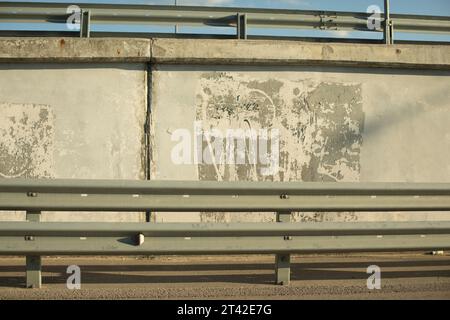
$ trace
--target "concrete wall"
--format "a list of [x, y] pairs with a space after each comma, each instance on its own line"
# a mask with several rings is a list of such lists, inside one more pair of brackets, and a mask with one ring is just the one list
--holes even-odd
[[[267, 67], [179, 66], [157, 66], [152, 74], [154, 87], [152, 97], [154, 139], [152, 171], [154, 179], [220, 180], [227, 181], [249, 180], [262, 181], [266, 180], [283, 181], [450, 182], [450, 73], [446, 71], [425, 72], [416, 70], [320, 67]], [[269, 175], [262, 174], [263, 165], [237, 164], [174, 164], [171, 160], [171, 152], [181, 140], [172, 141], [173, 132], [180, 127], [194, 132], [194, 121], [200, 121], [203, 129], [218, 128], [224, 132], [227, 128], [236, 129], [261, 128], [278, 129], [280, 133], [280, 167], [277, 173]], [[324, 214], [300, 213], [297, 218], [301, 220], [318, 220], [339, 219], [348, 220], [375, 219], [374, 214]], [[240, 220], [254, 219], [258, 216], [248, 214], [215, 214], [203, 213], [196, 218], [203, 221]], [[427, 219], [429, 214], [416, 214], [416, 219]], [[392, 218], [399, 219], [411, 214], [395, 214]], [[170, 219], [168, 215], [161, 215], [162, 219]], [[264, 215], [265, 219], [273, 219], [271, 215]]]
[[[29, 178], [75, 178], [98, 179], [144, 179], [145, 148], [143, 131], [147, 107], [147, 81], [146, 66], [142, 64], [111, 63], [107, 64], [0, 64], [0, 178], [24, 177]], [[109, 213], [105, 214], [89, 213], [63, 214], [56, 213], [44, 213], [43, 220], [63, 219], [78, 220], [123, 220], [142, 221], [142, 215], [134, 214]], [[2, 214], [0, 218], [11, 218], [11, 214]], [[14, 219], [24, 217], [24, 213], [15, 215]]]
[[[150, 170], [151, 179], [204, 180], [349, 181], [450, 182], [450, 50], [448, 46], [319, 44], [284, 41], [86, 39], [30, 38], [26, 39], [0, 39], [0, 174], [2, 178], [14, 177], [145, 179], [145, 171]], [[175, 164], [171, 155], [179, 141], [174, 140], [174, 132], [188, 130], [194, 146], [194, 123], [201, 123], [203, 130], [256, 129], [279, 130], [279, 170], [268, 175], [264, 164]], [[157, 221], [273, 221], [274, 214], [158, 213], [152, 217]], [[303, 221], [409, 220], [412, 214], [368, 213], [296, 213], [294, 218]], [[74, 220], [97, 219], [128, 221], [143, 220], [142, 214], [80, 214], [72, 215]], [[144, 128], [147, 106], [151, 112], [150, 168], [146, 167], [146, 150]], [[417, 213], [413, 220], [449, 219], [449, 214]], [[45, 219], [68, 219], [67, 215], [47, 214]], [[146, 69], [149, 65], [152, 69], [148, 81]], [[12, 218], [4, 213], [0, 219]]]

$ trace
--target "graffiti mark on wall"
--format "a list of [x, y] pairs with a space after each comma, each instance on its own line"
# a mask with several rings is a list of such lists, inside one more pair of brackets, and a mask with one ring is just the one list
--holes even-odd
[[[321, 181], [325, 182], [358, 181], [360, 174], [360, 153], [364, 123], [361, 84], [319, 81], [314, 79], [302, 79], [297, 81], [269, 79], [265, 80], [251, 78], [247, 75], [225, 72], [213, 72], [203, 74], [196, 96], [197, 105], [196, 120], [202, 122], [204, 128], [218, 128], [222, 130], [232, 129], [279, 130], [279, 170], [273, 175], [254, 174], [260, 172], [248, 164], [222, 165], [214, 167], [203, 163], [198, 165], [199, 180], [217, 180], [218, 173], [226, 181]], [[301, 219], [321, 220], [322, 214], [314, 214], [312, 217], [305, 217]]]

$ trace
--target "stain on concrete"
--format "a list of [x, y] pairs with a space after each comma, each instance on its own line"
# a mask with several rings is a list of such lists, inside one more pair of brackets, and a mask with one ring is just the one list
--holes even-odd
[[324, 45], [322, 49], [322, 57], [325, 58], [329, 58], [334, 52], [334, 50], [332, 46], [328, 45]]
[[[198, 176], [200, 180], [244, 181], [358, 181], [360, 174], [360, 154], [364, 124], [361, 84], [357, 83], [327, 82], [310, 79], [303, 79], [296, 81], [271, 79], [267, 80], [255, 79], [248, 75], [224, 72], [207, 72], [201, 77], [196, 96], [196, 120], [201, 122], [204, 130], [215, 128], [223, 132], [229, 129], [277, 129], [280, 133], [279, 162], [279, 171], [271, 175], [261, 175], [261, 164], [206, 164], [202, 163], [198, 165]], [[293, 220], [310, 221], [327, 221], [326, 213], [296, 213]], [[201, 219], [205, 221], [225, 221], [226, 215], [208, 214], [204, 213]], [[342, 220], [355, 220], [355, 214], [343, 213]]]
[[[304, 145], [307, 140], [312, 141], [307, 150], [310, 156], [309, 162], [300, 164], [294, 161], [294, 171], [301, 173], [301, 181], [353, 181], [358, 181], [360, 169], [359, 157], [364, 123], [364, 115], [362, 110], [361, 85], [348, 85], [325, 83], [321, 83], [311, 91], [293, 100], [292, 114], [296, 114], [299, 122], [293, 126], [287, 126], [295, 138]], [[300, 172], [297, 165], [302, 165]]]
[[49, 178], [54, 177], [54, 164], [53, 160], [54, 146], [54, 117], [49, 105], [0, 103], [0, 178]]

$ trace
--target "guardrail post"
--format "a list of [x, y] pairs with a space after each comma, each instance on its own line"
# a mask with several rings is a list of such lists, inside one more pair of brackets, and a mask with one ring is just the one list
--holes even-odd
[[[276, 254], [275, 261], [275, 266], [276, 284], [284, 285], [288, 285], [290, 281], [290, 254], [286, 254]], [[291, 212], [277, 212], [277, 222], [290, 222]]]
[[247, 39], [247, 19], [246, 14], [244, 14], [238, 13], [236, 17], [237, 21], [237, 39], [243, 39], [243, 40]]
[[[30, 255], [26, 257], [26, 288], [41, 288], [42, 283], [41, 270], [41, 256]], [[40, 222], [40, 211], [27, 211], [26, 216], [26, 220], [32, 222]], [[25, 237], [25, 241], [35, 241], [32, 235]]]
[[394, 43], [393, 26], [393, 22], [390, 18], [390, 4], [389, 0], [385, 0], [384, 3], [384, 38], [385, 44], [389, 45]]
[[89, 38], [90, 36], [90, 11], [86, 11], [82, 10], [80, 14], [80, 20], [81, 18], [80, 25], [80, 37], [83, 38]]

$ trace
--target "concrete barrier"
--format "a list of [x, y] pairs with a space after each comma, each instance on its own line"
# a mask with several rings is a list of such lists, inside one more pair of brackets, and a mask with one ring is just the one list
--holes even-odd
[[[292, 41], [137, 39], [3, 38], [0, 42], [0, 177], [121, 179], [257, 181], [450, 182], [450, 80], [450, 47], [434, 45], [391, 45], [307, 43]], [[268, 175], [265, 163], [214, 163], [195, 160], [193, 150], [184, 164], [173, 163], [173, 151], [182, 141], [177, 132], [189, 133], [191, 148], [195, 145], [196, 130], [208, 134], [213, 128], [225, 133], [227, 129], [279, 131], [278, 169]], [[192, 213], [188, 215], [158, 213], [153, 215], [154, 221], [273, 221], [274, 214]], [[310, 221], [411, 220], [408, 214], [332, 213], [293, 213], [293, 221]], [[414, 220], [448, 220], [448, 214], [414, 214]], [[111, 213], [101, 218], [113, 221], [134, 221], [134, 216], [121, 213]], [[81, 213], [72, 219], [83, 221], [100, 218]], [[203, 152], [210, 152], [208, 139], [200, 141]], [[3, 213], [0, 219], [16, 219], [21, 217]], [[43, 220], [56, 220], [55, 214], [43, 214]], [[70, 217], [58, 215], [62, 221]]]

